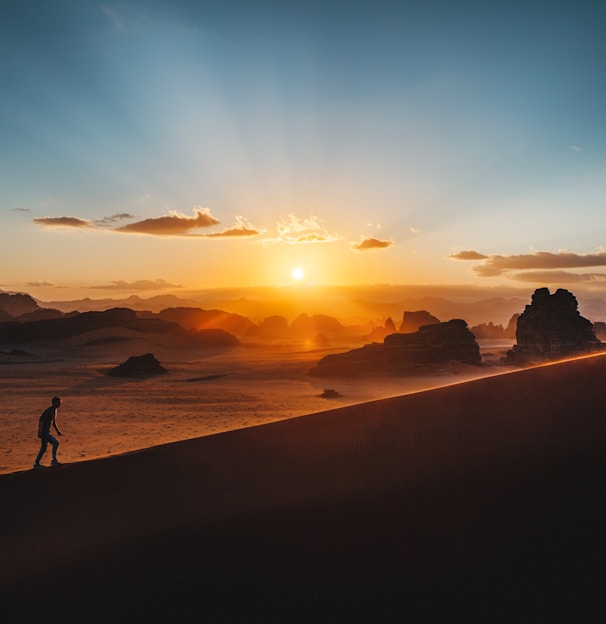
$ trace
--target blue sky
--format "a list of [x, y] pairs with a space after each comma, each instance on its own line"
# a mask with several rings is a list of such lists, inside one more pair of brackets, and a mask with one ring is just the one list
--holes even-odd
[[2, 238], [0, 288], [60, 298], [60, 292], [130, 288], [133, 292], [286, 283], [297, 266], [310, 283], [410, 283], [542, 286], [598, 290], [606, 286], [605, 210], [606, 152], [605, 5], [593, 2], [256, 2], [5, 0], [0, 11], [0, 214]]

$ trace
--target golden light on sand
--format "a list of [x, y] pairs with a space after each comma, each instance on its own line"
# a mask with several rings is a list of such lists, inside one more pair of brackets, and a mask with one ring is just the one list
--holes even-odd
[[297, 267], [293, 269], [291, 273], [292, 277], [295, 281], [299, 281], [303, 279], [304, 275], [304, 273], [303, 269]]

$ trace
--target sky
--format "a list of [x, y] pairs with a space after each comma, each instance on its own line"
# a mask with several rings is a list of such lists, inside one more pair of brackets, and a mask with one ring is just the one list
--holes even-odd
[[572, 290], [606, 291], [606, 73], [605, 3], [592, 2], [526, 2], [278, 0], [144, 0], [96, 2], [87, 0], [3, 0], [0, 15], [0, 289], [50, 299], [138, 294], [183, 293], [197, 289], [280, 284], [456, 284], [480, 287], [563, 287]]

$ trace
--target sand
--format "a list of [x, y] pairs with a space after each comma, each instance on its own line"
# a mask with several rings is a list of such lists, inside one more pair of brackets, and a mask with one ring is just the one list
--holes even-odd
[[604, 520], [606, 417], [606, 356], [601, 355], [489, 377], [401, 396], [358, 404], [43, 471], [22, 471], [0, 476], [1, 530], [0, 596], [5, 621], [157, 621], [328, 622], [348, 620], [433, 622], [455, 620], [486, 622], [604, 622]]
[[[0, 474], [31, 468], [40, 445], [36, 436], [38, 416], [56, 394], [63, 400], [57, 419], [62, 432], [60, 454], [63, 462], [84, 461], [162, 444], [275, 421], [325, 410], [335, 406], [344, 406], [501, 372], [504, 368], [488, 358], [485, 366], [449, 366], [441, 370], [423, 371], [408, 379], [339, 380], [313, 379], [307, 372], [320, 358], [336, 349], [318, 349], [304, 343], [281, 345], [245, 345], [236, 349], [208, 350], [190, 350], [129, 341], [127, 345], [84, 347], [77, 343], [29, 348], [30, 356], [11, 356], [0, 354], [0, 388], [4, 406], [0, 413], [0, 428], [3, 433], [0, 448]], [[108, 371], [131, 356], [152, 352], [169, 372], [165, 375], [142, 379], [119, 379], [106, 376]], [[322, 397], [324, 389], [335, 389], [339, 395], [328, 399]], [[44, 461], [50, 462], [50, 450]]]

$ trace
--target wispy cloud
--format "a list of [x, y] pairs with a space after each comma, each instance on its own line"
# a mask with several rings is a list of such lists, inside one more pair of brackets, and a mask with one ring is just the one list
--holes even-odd
[[577, 145], [570, 145], [569, 148], [570, 150], [579, 153], [577, 152], [581, 152], [581, 147]]
[[481, 260], [486, 259], [489, 257], [473, 250], [465, 250], [456, 253], [449, 256], [448, 257], [452, 259], [465, 260]]
[[128, 213], [115, 213], [114, 215], [108, 216], [101, 219], [94, 221], [95, 225], [101, 227], [110, 227], [119, 222], [123, 220], [132, 219], [136, 217]]
[[[135, 219], [134, 215], [126, 212], [113, 214], [93, 221], [70, 217], [46, 217], [33, 219], [36, 224], [48, 226], [61, 227], [103, 229], [121, 233], [140, 234], [159, 236], [182, 236], [206, 238], [252, 238], [265, 235], [267, 230], [253, 225], [241, 215], [237, 215], [233, 226], [225, 228], [221, 231], [207, 234], [195, 231], [204, 228], [209, 228], [221, 222], [213, 216], [208, 208], [194, 207], [192, 217], [171, 210], [168, 215], [140, 220], [132, 223], [116, 226], [121, 221]], [[289, 222], [281, 222], [278, 227], [280, 238], [275, 242], [322, 242], [336, 238], [322, 230], [315, 216], [305, 220], [299, 220], [291, 215]]]
[[262, 243], [281, 243], [292, 244], [323, 243], [336, 241], [342, 239], [338, 235], [328, 232], [322, 225], [322, 220], [313, 214], [304, 218], [300, 218], [293, 214], [289, 214], [287, 218], [279, 221], [276, 226], [277, 233], [277, 237], [264, 239]]
[[107, 5], [101, 5], [100, 7], [102, 12], [110, 19], [113, 25], [116, 29], [123, 30], [125, 29], [125, 25], [123, 20], [121, 16], [111, 7]]
[[14, 212], [30, 212], [30, 209], [26, 207], [18, 207], [16, 208], [10, 208], [9, 211]]
[[420, 234], [421, 230], [420, 228], [417, 228], [413, 226], [409, 226], [409, 230], [412, 234], [416, 235]]
[[191, 232], [200, 228], [208, 228], [221, 222], [212, 216], [208, 208], [195, 208], [193, 217], [187, 216], [172, 210], [168, 216], [147, 219], [114, 229], [119, 232], [145, 234], [160, 236], [197, 236]]
[[154, 280], [139, 280], [132, 282], [128, 282], [121, 280], [113, 281], [109, 284], [93, 286], [91, 288], [102, 290], [115, 291], [128, 291], [137, 290], [141, 291], [158, 290], [162, 290], [178, 288], [182, 288], [182, 285], [178, 285], [167, 282], [162, 279], [158, 279]]
[[512, 270], [577, 268], [599, 266], [606, 266], [606, 253], [590, 254], [576, 254], [564, 251], [556, 253], [538, 251], [531, 254], [526, 254], [506, 256], [495, 255], [490, 257], [473, 269], [479, 276], [496, 276]]
[[205, 235], [205, 237], [210, 238], [248, 237], [255, 237], [265, 233], [266, 230], [254, 227], [252, 224], [243, 217], [238, 215], [236, 218], [236, 222], [234, 226], [226, 228], [222, 231]]
[[34, 222], [41, 225], [52, 227], [88, 228], [93, 227], [90, 221], [74, 217], [69, 217], [63, 216], [61, 217], [48, 217], [34, 218]]
[[562, 284], [567, 283], [571, 284], [588, 283], [606, 283], [606, 274], [598, 273], [585, 273], [579, 274], [561, 270], [556, 270], [552, 271], [529, 271], [517, 273], [513, 273], [507, 276], [514, 280], [524, 282], [548, 284]]
[[49, 282], [43, 281], [33, 281], [31, 282], [27, 282], [26, 285], [32, 287], [38, 288], [39, 287], [53, 287], [54, 285], [55, 284]]
[[358, 242], [351, 242], [350, 246], [352, 250], [360, 252], [387, 248], [394, 245], [393, 241], [379, 240], [375, 238], [371, 237], [363, 238]]
[[558, 269], [583, 268], [601, 266], [606, 266], [606, 252], [602, 252], [586, 254], [578, 254], [565, 251], [560, 251], [556, 253], [551, 252], [537, 251], [529, 254], [509, 255], [497, 255], [485, 256], [474, 251], [463, 251], [448, 257], [457, 260], [481, 260], [481, 263], [471, 268], [480, 277], [492, 277], [504, 275], [518, 280], [522, 279], [521, 274], [512, 275], [511, 271], [529, 271], [538, 270], [555, 275], [552, 271]]

